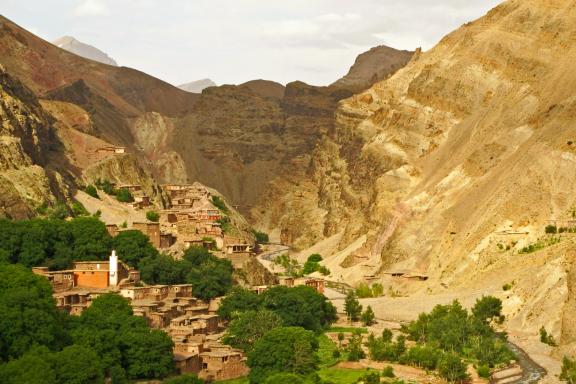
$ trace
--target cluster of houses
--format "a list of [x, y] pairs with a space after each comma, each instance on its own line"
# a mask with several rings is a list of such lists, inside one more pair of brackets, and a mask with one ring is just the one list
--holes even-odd
[[[199, 182], [192, 184], [171, 184], [163, 185], [162, 188], [168, 199], [169, 208], [161, 211], [159, 222], [134, 222], [131, 229], [139, 230], [149, 237], [151, 243], [159, 250], [166, 250], [173, 247], [180, 250], [186, 249], [192, 246], [204, 247], [212, 251], [217, 256], [228, 258], [236, 266], [240, 266], [253, 255], [253, 244], [245, 239], [228, 235], [224, 232], [221, 222], [223, 216], [219, 209], [213, 205], [211, 192]], [[143, 194], [141, 186], [137, 185], [123, 185], [118, 188], [125, 188], [131, 192], [135, 199], [131, 205], [138, 210], [151, 205], [149, 197]], [[116, 224], [108, 224], [107, 229], [112, 236], [116, 236], [119, 232], [128, 229], [122, 229]]]
[[134, 315], [144, 317], [151, 327], [164, 330], [170, 335], [174, 343], [174, 357], [176, 366], [180, 373], [194, 373], [203, 379], [209, 381], [233, 379], [247, 375], [248, 371], [245, 354], [219, 342], [225, 328], [216, 312], [219, 300], [214, 300], [207, 304], [193, 296], [193, 287], [189, 284], [141, 286], [139, 272], [129, 267], [113, 252], [108, 261], [76, 262], [71, 270], [51, 271], [42, 267], [33, 268], [34, 273], [44, 276], [50, 281], [58, 308], [74, 315], [80, 315], [92, 302], [97, 296], [110, 292], [116, 292], [130, 301]]

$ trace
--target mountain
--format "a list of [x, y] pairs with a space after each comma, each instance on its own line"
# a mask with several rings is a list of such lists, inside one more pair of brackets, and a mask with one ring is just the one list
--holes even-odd
[[[498, 6], [481, 19], [467, 24], [442, 39], [438, 45], [426, 53], [417, 52], [409, 63], [390, 77], [339, 103], [333, 130], [320, 140], [301, 178], [276, 181], [258, 211], [270, 211], [269, 227], [280, 229], [284, 241], [305, 248], [321, 241], [323, 255], [332, 274], [351, 284], [375, 277], [400, 295], [422, 293], [463, 297], [475, 291], [502, 297], [510, 329], [536, 334], [543, 325], [566, 345], [576, 345], [576, 323], [568, 318], [574, 314], [576, 259], [573, 235], [561, 234], [559, 243], [543, 230], [550, 223], [571, 228], [576, 210], [576, 133], [574, 123], [576, 73], [572, 69], [576, 47], [572, 43], [576, 20], [576, 8], [571, 0], [510, 0]], [[425, 281], [392, 278], [387, 274], [398, 270]], [[509, 293], [501, 289], [506, 283], [515, 286]]]
[[178, 86], [178, 89], [179, 88], [185, 91], [193, 93], [202, 93], [202, 91], [206, 88], [218, 85], [211, 80], [206, 78], [207, 79], [203, 79], [184, 84]]
[[409, 61], [414, 53], [406, 50], [397, 50], [393, 48], [385, 46], [377, 46], [358, 56], [354, 64], [346, 75], [332, 85], [350, 89], [356, 92], [364, 90], [368, 88], [373, 84], [384, 79], [388, 76], [406, 65]]
[[64, 36], [52, 42], [56, 46], [70, 52], [82, 57], [102, 63], [114, 66], [118, 66], [117, 65], [116, 61], [100, 50], [90, 45], [81, 42], [72, 37], [68, 36]]

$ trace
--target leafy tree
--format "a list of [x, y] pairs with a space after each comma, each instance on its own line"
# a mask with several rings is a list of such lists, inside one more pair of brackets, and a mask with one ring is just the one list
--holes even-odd
[[545, 344], [552, 346], [556, 346], [557, 344], [553, 336], [554, 335], [549, 334], [545, 328], [546, 327], [541, 327], [539, 331], [540, 335], [540, 341]]
[[154, 257], [158, 256], [158, 252], [150, 242], [148, 236], [137, 230], [121, 231], [117, 236], [113, 238], [112, 244], [120, 259], [133, 267], [137, 267], [141, 259], [148, 257]]
[[382, 337], [383, 341], [387, 343], [392, 342], [393, 336], [393, 334], [391, 330], [387, 328], [385, 328], [382, 333]]
[[362, 313], [361, 318], [362, 323], [366, 326], [369, 326], [375, 323], [375, 315], [371, 307], [372, 306], [368, 306], [364, 312]]
[[141, 274], [141, 279], [149, 284], [168, 284], [170, 285], [182, 283], [186, 281], [186, 275], [188, 271], [188, 265], [176, 260], [172, 257], [167, 255], [162, 254], [155, 256], [149, 256], [144, 258], [138, 263], [138, 268]]
[[461, 381], [465, 380], [469, 377], [467, 372], [467, 368], [458, 355], [451, 353], [445, 353], [439, 360], [438, 365], [438, 369], [440, 376], [451, 382]]
[[371, 372], [366, 374], [359, 379], [358, 379], [357, 383], [368, 384], [380, 384], [380, 376], [379, 374], [375, 372]]
[[73, 345], [65, 348], [60, 352], [56, 353], [53, 357], [54, 363], [54, 371], [56, 375], [56, 379], [58, 383], [76, 384], [91, 384], [104, 383], [104, 377], [102, 368], [98, 357], [94, 351], [89, 348], [77, 345]]
[[442, 355], [442, 351], [430, 346], [424, 345], [425, 346], [417, 345], [410, 348], [404, 355], [401, 360], [403, 363], [412, 365], [428, 370], [434, 370], [437, 368], [439, 359]]
[[11, 359], [19, 358], [34, 345], [43, 345], [55, 350], [59, 349], [67, 342], [68, 338], [62, 326], [64, 319], [63, 315], [57, 310], [52, 297], [52, 291], [48, 280], [35, 274], [21, 266], [5, 264], [0, 264], [0, 362], [5, 362]]
[[385, 366], [382, 372], [382, 376], [388, 378], [394, 378], [395, 376], [394, 371], [392, 366]]
[[358, 321], [362, 311], [362, 307], [359, 302], [355, 292], [356, 291], [350, 290], [347, 295], [345, 302], [345, 311], [349, 320], [352, 321]]
[[124, 335], [125, 339], [126, 347], [123, 354], [123, 361], [126, 366], [126, 370], [128, 377], [135, 379], [157, 378], [161, 378], [170, 373], [173, 369], [173, 355], [172, 353], [173, 343], [169, 335], [160, 330], [154, 329], [151, 330], [146, 327], [142, 327], [141, 329], [128, 332]]
[[30, 384], [58, 384], [50, 356], [50, 351], [45, 347], [35, 347], [18, 359], [9, 361], [9, 362], [0, 366], [0, 382], [6, 384], [19, 384], [23, 383]]
[[96, 218], [88, 217], [80, 217], [74, 219], [69, 222], [70, 233], [72, 237], [72, 256], [74, 260], [105, 260], [109, 255], [111, 248], [112, 239], [107, 230], [105, 224]]
[[183, 259], [189, 262], [193, 267], [197, 267], [206, 262], [213, 259], [214, 257], [210, 251], [203, 247], [196, 246], [192, 246], [184, 251]]
[[336, 320], [336, 309], [325, 296], [308, 286], [299, 286], [291, 288], [283, 286], [276, 286], [269, 289], [262, 294], [263, 307], [277, 313], [283, 320], [285, 326], [298, 326], [318, 332]]
[[148, 211], [146, 214], [147, 221], [148, 220], [154, 222], [158, 222], [160, 218], [160, 216], [157, 212], [153, 211]]
[[89, 195], [94, 198], [99, 199], [99, 198], [96, 187], [93, 185], [88, 185], [85, 190], [85, 192]]
[[472, 309], [473, 315], [478, 319], [484, 322], [487, 322], [494, 318], [501, 316], [502, 308], [502, 304], [501, 300], [495, 297], [491, 296], [484, 296], [480, 299], [477, 299], [475, 305]]
[[264, 384], [304, 384], [302, 377], [292, 373], [276, 373], [269, 376], [264, 382]]
[[283, 326], [283, 320], [274, 312], [267, 310], [260, 310], [258, 311], [249, 311], [241, 313], [231, 321], [224, 337], [224, 342], [235, 348], [239, 348], [247, 352], [251, 350], [256, 342], [263, 337], [263, 335], [275, 328]]
[[348, 361], [358, 361], [366, 357], [364, 350], [362, 348], [362, 335], [359, 333], [355, 333], [350, 339], [347, 349], [348, 353], [348, 358], [347, 356]]
[[254, 345], [254, 349], [248, 354], [248, 364], [251, 369], [249, 378], [251, 384], [255, 384], [264, 383], [266, 379], [273, 374], [285, 372], [300, 375], [307, 375], [315, 372], [318, 365], [318, 359], [316, 352], [319, 346], [318, 341], [314, 333], [299, 327], [282, 327], [274, 329], [267, 333]]
[[240, 287], [236, 287], [222, 300], [218, 309], [218, 315], [225, 320], [231, 320], [234, 315], [243, 311], [254, 311], [260, 309], [262, 302], [262, 297], [251, 291]]
[[122, 188], [116, 192], [116, 199], [120, 202], [127, 203], [135, 201], [133, 196], [129, 190], [125, 188]]
[[545, 233], [548, 234], [556, 234], [558, 231], [557, 227], [554, 225], [547, 225], [545, 228]]
[[225, 259], [219, 259], [212, 255], [211, 258], [198, 266], [191, 269], [187, 276], [187, 282], [191, 283], [194, 287], [194, 295], [199, 298], [205, 300], [209, 300], [218, 296], [222, 296], [231, 289], [233, 282], [232, 276], [233, 272], [233, 268], [230, 261]]
[[164, 380], [162, 384], [204, 384], [204, 381], [198, 378], [196, 375], [192, 374], [184, 374], [186, 375], [182, 375]]

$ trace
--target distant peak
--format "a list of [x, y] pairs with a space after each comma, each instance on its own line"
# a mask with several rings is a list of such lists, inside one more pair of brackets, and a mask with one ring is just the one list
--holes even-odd
[[85, 58], [106, 64], [110, 65], [117, 66], [116, 61], [109, 56], [104, 52], [95, 47], [88, 44], [82, 42], [71, 36], [63, 36], [51, 42], [58, 47]]
[[208, 78], [203, 78], [205, 79], [202, 79], [180, 85], [177, 87], [185, 91], [193, 93], [202, 93], [203, 90], [209, 87], [216, 86], [218, 85], [215, 82]]

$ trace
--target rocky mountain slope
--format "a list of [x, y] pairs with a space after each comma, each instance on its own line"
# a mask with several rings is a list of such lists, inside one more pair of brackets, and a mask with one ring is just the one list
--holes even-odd
[[185, 91], [193, 93], [202, 93], [202, 91], [206, 88], [218, 85], [210, 79], [207, 78], [205, 79], [198, 80], [180, 85], [177, 87]]
[[65, 36], [55, 40], [51, 43], [58, 47], [82, 57], [102, 63], [108, 65], [117, 66], [116, 61], [109, 56], [104, 52], [92, 46], [79, 41], [71, 36]]
[[[270, 199], [270, 226], [279, 222], [284, 239], [303, 248], [326, 238], [336, 242], [331, 252], [340, 261], [332, 264], [333, 274], [351, 282], [375, 277], [389, 283], [402, 292], [464, 291], [466, 287], [499, 292], [504, 283], [514, 281], [518, 288], [506, 296], [506, 309], [516, 308], [516, 327], [536, 332], [544, 324], [557, 335], [566, 335], [565, 343], [574, 343], [575, 323], [564, 320], [564, 314], [573, 312], [573, 258], [563, 245], [533, 255], [519, 254], [523, 247], [539, 242], [545, 246], [552, 240], [543, 233], [549, 220], [572, 220], [576, 206], [576, 132], [573, 127], [575, 72], [571, 70], [576, 48], [572, 43], [576, 26], [576, 6], [569, 0], [510, 0], [495, 8], [483, 18], [467, 24], [444, 38], [437, 46], [425, 53], [417, 53], [408, 65], [388, 79], [340, 103], [334, 127], [320, 143], [301, 178], [279, 182]], [[385, 273], [396, 271], [413, 275], [415, 279], [386, 280]], [[571, 234], [561, 235], [561, 244], [571, 244]]]
[[58, 165], [62, 165], [61, 156], [58, 151], [61, 145], [56, 137], [53, 126], [53, 119], [42, 107], [32, 92], [11, 75], [0, 65], [0, 115], [1, 119], [0, 130], [0, 217], [9, 217], [17, 219], [28, 218], [34, 216], [36, 208], [45, 203], [53, 202], [57, 200], [66, 201], [68, 197], [68, 186], [65, 180], [67, 175], [62, 176], [59, 172]]

